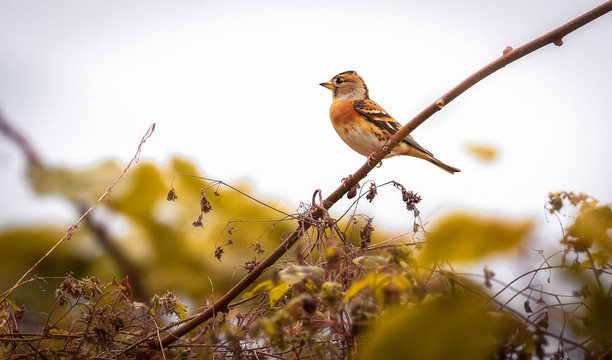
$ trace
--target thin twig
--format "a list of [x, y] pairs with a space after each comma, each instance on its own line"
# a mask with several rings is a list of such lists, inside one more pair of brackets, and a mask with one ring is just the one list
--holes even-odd
[[67, 239], [68, 239], [72, 236], [74, 231], [79, 225], [99, 203], [109, 195], [114, 187], [118, 183], [125, 173], [129, 170], [133, 163], [138, 162], [140, 155], [142, 146], [151, 135], [155, 129], [155, 122], [149, 128], [141, 140], [135, 154], [128, 164], [106, 191], [100, 196], [98, 200], [91, 205], [75, 223], [71, 226], [63, 237], [43, 256], [30, 268], [22, 276], [11, 288], [3, 293], [3, 297], [0, 303], [4, 301], [12, 292], [16, 288], [21, 285], [23, 280], [44, 260], [59, 246]]
[[209, 187], [216, 185], [223, 185], [233, 190], [255, 202], [270, 209], [280, 213], [286, 216], [294, 218], [295, 216], [287, 213], [264, 202], [256, 198], [221, 180], [217, 180], [205, 177], [195, 175], [185, 174], [180, 174], [175, 176], [171, 183], [171, 188], [174, 189], [174, 181], [179, 177], [188, 177], [211, 182], [212, 184], [209, 185]]

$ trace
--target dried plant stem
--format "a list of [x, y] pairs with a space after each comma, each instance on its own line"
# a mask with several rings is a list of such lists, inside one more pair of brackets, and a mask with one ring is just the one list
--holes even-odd
[[72, 236], [74, 231], [80, 224], [100, 202], [108, 196], [116, 185], [130, 168], [133, 163], [137, 162], [140, 156], [142, 146], [152, 134], [155, 128], [155, 123], [149, 127], [149, 128], [141, 140], [135, 154], [128, 164], [115, 180], [108, 188], [83, 214], [68, 230], [64, 236], [43, 256], [31, 267], [27, 270], [19, 280], [9, 289], [2, 294], [3, 297], [0, 303], [4, 301], [17, 287], [21, 285], [25, 278], [44, 260], [59, 246], [67, 239], [68, 239]]
[[426, 108], [401, 129], [383, 146], [376, 152], [370, 156], [369, 160], [321, 203], [322, 206], [315, 206], [299, 220], [297, 228], [265, 259], [209, 308], [175, 330], [161, 340], [154, 339], [149, 342], [150, 346], [157, 348], [166, 347], [220, 312], [227, 312], [229, 303], [238, 296], [249, 286], [269, 267], [278, 261], [312, 225], [313, 221], [322, 218], [327, 210], [346, 194], [348, 190], [360, 181], [403, 139], [417, 127], [447, 104], [478, 82], [494, 72], [544, 46], [553, 43], [560, 46], [564, 36], [612, 10], [612, 0], [611, 0], [580, 16], [558, 28], [516, 49], [506, 48], [501, 57], [477, 71]]

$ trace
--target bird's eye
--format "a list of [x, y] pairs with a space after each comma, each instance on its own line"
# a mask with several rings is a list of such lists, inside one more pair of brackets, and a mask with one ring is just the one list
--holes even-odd
[[336, 80], [336, 84], [342, 84], [344, 82], [341, 78], [337, 78]]

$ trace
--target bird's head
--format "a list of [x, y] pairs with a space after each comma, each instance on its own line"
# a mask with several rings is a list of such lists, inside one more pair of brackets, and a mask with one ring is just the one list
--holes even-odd
[[334, 100], [356, 100], [369, 99], [368, 89], [362, 78], [358, 75], [356, 71], [345, 71], [333, 77], [330, 81], [319, 84], [322, 86], [332, 90]]

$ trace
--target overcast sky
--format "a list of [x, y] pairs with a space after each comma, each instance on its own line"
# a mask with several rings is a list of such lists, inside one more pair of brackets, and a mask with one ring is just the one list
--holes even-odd
[[[357, 70], [369, 86], [371, 97], [403, 124], [467, 76], [501, 55], [506, 46], [518, 47], [604, 2], [600, 0], [481, 1], [266, 1], [60, 1], [0, 0], [0, 111], [28, 137], [48, 163], [85, 167], [110, 157], [127, 164], [146, 129], [156, 121], [156, 132], [143, 148], [142, 158], [163, 162], [177, 154], [195, 160], [206, 176], [230, 182], [249, 180], [260, 197], [280, 199], [295, 210], [300, 201], [309, 202], [314, 189], [321, 188], [325, 196], [335, 189], [342, 179], [363, 164], [365, 158], [349, 149], [334, 132], [328, 114], [332, 93], [317, 85], [344, 70]], [[550, 45], [509, 66], [476, 85], [412, 133], [418, 142], [445, 162], [463, 170], [452, 176], [424, 161], [412, 158], [391, 158], [367, 177], [379, 183], [395, 180], [424, 197], [421, 209], [425, 221], [456, 207], [504, 214], [537, 216], [546, 229], [543, 207], [549, 191], [571, 190], [588, 193], [605, 202], [612, 202], [612, 116], [609, 108], [612, 97], [612, 14], [607, 15], [567, 36], [562, 47]], [[23, 184], [24, 160], [11, 142], [0, 136], [0, 224], [48, 219], [73, 223], [75, 214], [53, 199], [35, 199]], [[364, 206], [362, 210], [375, 215], [378, 223], [400, 230], [412, 229], [397, 193], [385, 191], [375, 207]], [[501, 157], [493, 164], [482, 164], [465, 150], [466, 143], [487, 143], [498, 147]], [[337, 215], [345, 210], [346, 201], [334, 209]]]

